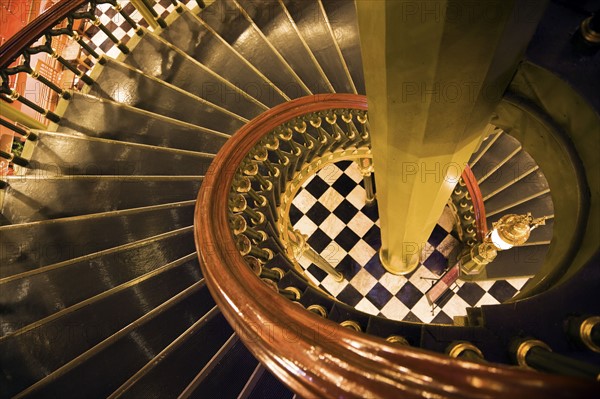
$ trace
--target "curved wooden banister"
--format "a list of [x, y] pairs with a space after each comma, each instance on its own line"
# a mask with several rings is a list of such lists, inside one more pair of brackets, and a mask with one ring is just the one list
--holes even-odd
[[470, 363], [416, 348], [394, 345], [380, 338], [354, 332], [328, 320], [316, 316], [279, 295], [255, 276], [236, 248], [228, 223], [228, 198], [237, 167], [253, 146], [272, 129], [293, 118], [307, 113], [334, 108], [367, 109], [366, 97], [346, 94], [332, 94], [305, 97], [277, 106], [254, 119], [236, 133], [219, 152], [204, 179], [195, 210], [195, 238], [203, 273], [212, 294], [223, 313], [250, 351], [271, 371], [302, 397], [420, 398], [428, 397], [467, 398], [495, 397], [536, 398], [559, 397], [588, 397], [595, 388], [594, 384], [576, 379], [537, 373], [508, 367]]
[[87, 0], [63, 0], [53, 6], [6, 41], [0, 48], [0, 68], [8, 67], [21, 53], [23, 49], [35, 42], [45, 31], [53, 27], [61, 20], [84, 4], [88, 2]]
[[471, 201], [473, 205], [473, 214], [474, 212], [477, 231], [477, 238], [480, 243], [487, 234], [487, 225], [485, 209], [481, 192], [477, 181], [469, 165], [466, 165], [464, 170], [461, 176], [466, 185], [467, 190], [471, 198]]

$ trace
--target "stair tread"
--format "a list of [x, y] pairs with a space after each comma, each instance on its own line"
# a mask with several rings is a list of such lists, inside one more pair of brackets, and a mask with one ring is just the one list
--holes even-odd
[[[106, 181], [135, 182], [141, 183], [146, 181], [150, 182], [161, 181], [191, 181], [202, 180], [204, 176], [200, 175], [179, 175], [175, 176], [155, 175], [71, 175], [44, 175], [43, 178], [50, 181], [61, 181], [65, 182], [70, 181], [96, 181], [99, 183]], [[8, 175], [0, 177], [0, 179], [10, 184], [12, 184], [27, 181], [38, 181], [43, 177], [33, 174], [28, 175]]]
[[214, 5], [210, 12], [201, 13], [200, 18], [208, 25], [236, 51], [243, 57], [251, 63], [253, 67], [265, 75], [269, 82], [275, 85], [290, 99], [296, 98], [310, 94], [305, 85], [281, 55], [265, 38], [252, 21], [247, 18], [248, 14], [235, 0], [227, 2], [220, 2]]
[[329, 0], [322, 3], [334, 34], [334, 38], [338, 43], [344, 59], [348, 68], [357, 93], [362, 95], [366, 95], [366, 91], [360, 41], [356, 11], [355, 5], [351, 2], [344, 0]]
[[496, 213], [488, 212], [487, 211], [486, 218], [488, 224], [488, 228], [495, 222], [503, 216], [507, 214], [527, 214], [528, 212], [532, 212], [532, 216], [536, 218], [540, 217], [553, 215], [554, 211], [552, 199], [550, 193], [546, 193], [540, 196], [524, 202], [518, 205], [501, 211]]
[[269, 0], [262, 0], [258, 2], [254, 0], [238, 0], [238, 2], [245, 10], [269, 41], [279, 52], [313, 94], [334, 92], [333, 88], [308, 46], [299, 34], [297, 27], [289, 15], [279, 2], [273, 2]]
[[[266, 82], [260, 74], [241, 60], [239, 55], [210, 31], [202, 22], [188, 10], [185, 10], [165, 29], [160, 32], [160, 36], [179, 48], [193, 58], [213, 71], [217, 72], [227, 80], [270, 108], [287, 100], [283, 96]], [[201, 13], [210, 13], [215, 5], [211, 4]], [[189, 40], [190, 36], [197, 40]]]
[[[195, 331], [180, 335], [165, 351], [149, 361], [144, 368], [121, 388], [127, 390], [115, 392], [124, 398], [155, 398], [178, 397], [194, 377], [211, 359], [214, 354], [222, 347], [232, 330], [225, 319], [215, 306], [202, 320], [198, 320]], [[228, 397], [218, 395], [214, 397]]]
[[[235, 397], [241, 392], [243, 388], [258, 362], [247, 349], [241, 341], [237, 341], [224, 355], [219, 361], [210, 371], [190, 395], [189, 398], [197, 398], [220, 397], [226, 398]], [[229, 377], [233, 375], [237, 376], [234, 380]]]
[[[145, 35], [124, 61], [129, 65], [141, 70], [147, 74], [162, 80], [241, 116], [247, 119], [251, 119], [268, 109], [268, 108], [237, 88], [219, 75], [204, 66], [179, 49], [160, 37], [151, 32], [145, 30]], [[227, 101], [233, 97], [236, 101]]]
[[297, 25], [300, 32], [327, 76], [335, 91], [339, 93], [355, 93], [355, 89], [351, 80], [344, 60], [339, 53], [337, 45], [330, 29], [330, 27], [318, 0], [284, 0], [283, 2]]
[[261, 363], [258, 363], [254, 369], [251, 375], [241, 391], [237, 397], [237, 399], [247, 399], [266, 371], [264, 367]]
[[479, 160], [497, 139], [499, 139], [503, 132], [501, 129], [496, 128], [494, 131], [487, 136], [483, 138], [482, 142], [481, 142], [476, 150], [471, 156], [468, 163], [472, 168]]
[[[97, 97], [108, 98], [118, 102], [128, 104], [152, 112], [214, 130], [222, 131], [231, 135], [249, 120], [161, 80], [145, 74], [141, 71], [113, 59], [108, 59], [106, 64], [102, 66], [100, 74], [96, 79], [96, 83], [92, 86], [91, 93]], [[155, 101], [159, 92], [161, 101]]]
[[87, 175], [65, 176], [47, 176], [35, 174], [22, 176], [9, 176], [5, 181], [9, 184], [4, 190], [4, 199], [2, 204], [1, 213], [7, 224], [14, 224], [128, 209], [191, 200], [195, 199], [202, 181], [202, 176], [99, 176]]
[[249, 394], [248, 396], [240, 396], [237, 398], [242, 399], [246, 398], [251, 399], [282, 399], [294, 397], [294, 393], [290, 390], [271, 373], [265, 369]]
[[71, 99], [62, 115], [59, 125], [54, 125], [54, 130], [66, 133], [82, 133], [88, 136], [121, 141], [194, 151], [216, 153], [225, 142], [230, 135], [220, 131], [208, 129], [162, 115], [104, 98], [99, 98], [89, 94], [74, 92]]
[[505, 207], [520, 200], [545, 191], [549, 190], [548, 183], [540, 170], [538, 170], [530, 174], [527, 178], [519, 180], [501, 192], [490, 198], [484, 201], [486, 212], [489, 210], [489, 212]]
[[26, 172], [30, 174], [35, 174], [42, 170], [49, 174], [70, 175], [79, 175], [83, 174], [96, 175], [191, 175], [195, 174], [204, 175], [213, 159], [215, 154], [210, 154], [169, 148], [90, 137], [80, 134], [75, 134], [35, 131], [39, 138], [35, 143], [27, 142], [24, 152], [24, 156], [29, 159], [33, 167]]
[[514, 151], [520, 149], [521, 147], [520, 143], [513, 137], [506, 133], [501, 133], [500, 135], [486, 152], [481, 157], [477, 163], [470, 168], [478, 182], [496, 168], [503, 164]]
[[68, 223], [93, 220], [118, 216], [132, 215], [149, 211], [178, 208], [183, 207], [190, 206], [195, 204], [195, 200], [187, 200], [178, 202], [141, 207], [123, 210], [118, 210], [94, 214], [74, 216], [60, 219], [36, 221], [18, 224], [19, 225], [0, 226], [0, 232], [16, 231], [25, 228], [33, 228], [37, 226], [45, 226], [60, 225]]
[[513, 184], [522, 179], [531, 182], [537, 180], [535, 176], [539, 176], [545, 180], [540, 172], [536, 175], [531, 175], [532, 170], [537, 169], [537, 164], [529, 154], [525, 151], [520, 151], [497, 170], [492, 175], [479, 185], [482, 196], [485, 198], [497, 191], [508, 185]]
[[[33, 323], [103, 292], [135, 279], [160, 267], [195, 252], [192, 229], [182, 229], [173, 234], [164, 234], [160, 237], [143, 240], [120, 250], [86, 257], [77, 261], [66, 262], [41, 268], [34, 273], [26, 273], [0, 281], [0, 297], [3, 305], [12, 311], [4, 319], [6, 326], [17, 322], [23, 325]], [[29, 287], [22, 295], [14, 296], [9, 293], [20, 291], [20, 287]], [[6, 328], [4, 333], [10, 332]], [[18, 320], [14, 317], [19, 314]]]
[[179, 396], [179, 399], [186, 399], [192, 396], [197, 387], [202, 384], [204, 380], [229, 352], [234, 347], [239, 343], [239, 337], [234, 331], [216, 352], [212, 356], [200, 371], [184, 389]]
[[120, 245], [150, 237], [176, 229], [192, 225], [195, 201], [186, 201], [177, 203], [115, 211], [89, 215], [11, 225], [0, 227], [0, 236], [4, 245], [1, 262], [0, 277], [6, 277], [62, 261], [107, 249]]
[[[156, 292], [156, 297], [149, 298], [147, 305], [142, 305], [143, 297], [133, 297], [125, 309], [121, 303], [122, 312], [127, 313], [128, 321], [119, 313], [123, 327], [84, 325], [84, 328], [73, 326], [73, 341], [53, 346], [57, 358], [43, 360], [46, 364], [46, 376], [25, 391], [29, 393], [34, 392], [42, 396], [47, 395], [65, 397], [77, 397], [84, 391], [91, 390], [100, 396], [105, 397], [147, 362], [149, 354], [158, 352], [175, 339], [179, 332], [184, 330], [214, 305], [203, 280], [190, 283], [179, 284], [182, 289], [170, 296]], [[122, 357], [119, 367], [107, 367], [116, 356]], [[160, 290], [160, 278], [153, 283]], [[171, 328], [166, 332], [164, 326], [168, 324]], [[174, 283], [173, 292], [178, 287]], [[99, 394], [103, 390], [104, 395]]]
[[69, 267], [74, 264], [89, 262], [98, 259], [99, 264], [103, 262], [102, 257], [121, 256], [117, 253], [124, 251], [135, 250], [141, 246], [150, 245], [154, 242], [168, 238], [174, 235], [185, 234], [193, 231], [193, 226], [188, 226], [179, 228], [156, 235], [106, 249], [94, 252], [41, 267], [0, 279], [0, 283], [4, 284], [12, 281], [30, 277], [64, 267]]
[[179, 267], [186, 264], [197, 262], [196, 254], [193, 252], [185, 255], [177, 259], [150, 270], [136, 278], [120, 283], [89, 297], [85, 298], [70, 305], [57, 310], [42, 318], [38, 319], [33, 323], [21, 326], [13, 331], [3, 331], [5, 334], [0, 339], [1, 343], [32, 333], [35, 329], [45, 328], [52, 323], [60, 323], [62, 318], [68, 318], [73, 316], [77, 312], [81, 311], [86, 312], [97, 304], [101, 304], [104, 301], [110, 300], [119, 295], [133, 288], [137, 291], [136, 286], [142, 284]]

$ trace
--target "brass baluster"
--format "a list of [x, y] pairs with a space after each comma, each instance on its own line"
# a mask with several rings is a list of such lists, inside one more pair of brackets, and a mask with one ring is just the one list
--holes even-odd
[[242, 256], [250, 255], [259, 259], [263, 261], [267, 261], [272, 259], [274, 255], [272, 251], [268, 248], [264, 248], [264, 249], [252, 244], [249, 238], [242, 234], [241, 234], [236, 237], [236, 246], [238, 250]]
[[23, 158], [12, 153], [8, 153], [1, 150], [0, 151], [0, 158], [3, 158], [17, 165], [24, 167], [29, 167], [30, 165], [29, 161]]
[[308, 306], [306, 309], [311, 312], [323, 318], [327, 318], [327, 313], [326, 309], [322, 306], [317, 304], [315, 304]]
[[387, 341], [391, 343], [397, 344], [399, 345], [410, 346], [410, 344], [406, 338], [402, 336], [396, 335], [391, 335], [386, 338], [386, 342]]
[[53, 122], [57, 123], [60, 121], [60, 117], [56, 114], [49, 110], [45, 109], [24, 97], [14, 90], [5, 90], [3, 85], [0, 89], [1, 94], [5, 95], [4, 99], [9, 102], [18, 101], [37, 112], [41, 114], [48, 119]]
[[93, 25], [97, 27], [116, 45], [119, 50], [125, 54], [128, 54], [130, 51], [128, 47], [120, 40], [103, 24], [101, 22], [95, 15], [94, 17], [90, 19]]
[[463, 341], [458, 341], [450, 344], [446, 350], [446, 353], [451, 357], [480, 363], [485, 362], [483, 354], [479, 348], [469, 342]]
[[4, 119], [0, 118], [0, 125], [4, 126], [25, 138], [30, 141], [34, 141], [38, 139], [38, 136], [29, 129], [25, 129], [20, 127], [15, 124], [8, 121]]
[[351, 320], [346, 320], [339, 323], [342, 327], [350, 329], [357, 332], [362, 332], [362, 329], [359, 323], [355, 321]]
[[360, 171], [363, 177], [363, 181], [366, 195], [366, 204], [369, 205], [374, 203], [375, 199], [374, 183], [373, 174], [374, 169], [373, 166], [373, 162], [371, 158], [362, 158], [356, 161]]
[[576, 360], [566, 356], [552, 352], [552, 349], [545, 343], [539, 340], [529, 338], [525, 339], [521, 338], [512, 341], [510, 345], [510, 352], [514, 360], [519, 366], [553, 373], [600, 380], [600, 366]]
[[120, 3], [115, 0], [110, 0], [109, 2], [114, 8], [127, 22], [134, 30], [138, 36], [142, 36], [143, 35], [143, 31], [139, 28], [136, 22], [130, 17], [128, 13], [126, 13]]
[[167, 27], [166, 23], [162, 17], [160, 17], [154, 9], [153, 6], [149, 0], [140, 0], [143, 2], [147, 9], [152, 15], [154, 19], [158, 24], [161, 28], [165, 29]]
[[329, 274], [337, 281], [343, 281], [344, 276], [331, 265], [319, 254], [312, 248], [308, 244], [306, 241], [307, 237], [297, 230], [289, 227], [287, 231], [288, 240], [292, 247], [292, 252], [297, 260], [302, 256], [304, 256], [319, 268]]

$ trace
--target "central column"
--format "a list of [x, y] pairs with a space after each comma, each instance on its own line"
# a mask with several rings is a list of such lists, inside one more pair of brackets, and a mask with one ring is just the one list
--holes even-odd
[[465, 1], [459, 0], [419, 1], [373, 0], [356, 0], [369, 110], [375, 175], [382, 237], [381, 260], [387, 271], [396, 274], [407, 274], [417, 267], [421, 251], [433, 229], [466, 163], [482, 138], [494, 107], [498, 104], [535, 29], [545, 7], [545, 2], [519, 2], [508, 0]]

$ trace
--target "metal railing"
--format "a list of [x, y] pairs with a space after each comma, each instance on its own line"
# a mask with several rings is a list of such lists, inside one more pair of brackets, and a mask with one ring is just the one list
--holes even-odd
[[508, 395], [539, 397], [551, 394], [591, 391], [597, 389], [580, 381], [485, 363], [478, 348], [470, 344], [450, 351], [456, 359], [405, 345], [410, 342], [400, 331], [410, 331], [410, 323], [396, 322], [395, 333], [376, 336], [363, 314], [348, 307], [334, 316], [330, 310], [342, 305], [326, 308], [324, 300], [310, 302], [317, 295], [299, 278], [287, 278], [299, 273], [290, 254], [291, 243], [284, 240], [287, 231], [286, 212], [285, 194], [291, 184], [300, 184], [304, 169], [302, 162], [309, 165], [320, 157], [323, 161], [335, 159], [335, 154], [350, 152], [360, 158], [369, 145], [368, 117], [365, 97], [336, 93], [335, 95], [305, 97], [278, 106], [251, 121], [226, 143], [211, 166], [199, 194], [195, 215], [196, 242], [204, 275], [215, 300], [246, 345], [261, 362], [302, 397], [397, 397], [474, 397]]
[[[52, 7], [12, 37], [0, 47], [0, 106], [2, 106], [2, 125], [28, 140], [34, 141], [38, 138], [28, 130], [32, 128], [40, 128], [45, 124], [33, 123], [34, 119], [21, 112], [13, 103], [19, 103], [35, 112], [38, 120], [58, 123], [61, 119], [49, 106], [47, 101], [29, 99], [15, 88], [11, 87], [11, 82], [18, 74], [24, 74], [40, 83], [39, 92], [51, 92], [68, 101], [71, 97], [70, 92], [58, 80], [39, 72], [37, 66], [32, 64], [32, 57], [45, 52], [57, 66], [72, 73], [88, 86], [94, 83], [90, 76], [62, 56], [60, 49], [56, 48], [56, 38], [68, 37], [77, 43], [82, 51], [90, 55], [97, 63], [104, 63], [102, 58], [74, 26], [83, 23], [92, 23], [105, 33], [123, 53], [128, 53], [128, 48], [117, 39], [108, 28], [101, 23], [94, 13], [98, 4], [109, 4], [125, 19], [138, 34], [142, 33], [137, 24], [115, 0], [64, 0]], [[16, 154], [1, 152], [1, 157], [26, 168], [29, 163], [22, 161]]]
[[[69, 71], [86, 86], [94, 85], [94, 81], [86, 72], [97, 63], [102, 64], [106, 62], [102, 52], [95, 49], [90, 39], [83, 34], [84, 27], [93, 25], [108, 38], [121, 53], [128, 54], [130, 50], [96, 15], [97, 6], [107, 5], [113, 8], [115, 17], [122, 18], [127, 22], [136, 35], [141, 36], [145, 33], [139, 25], [124, 9], [117, 0], [64, 0], [49, 9], [0, 46], [0, 108], [3, 119], [2, 125], [25, 138], [34, 141], [37, 137], [28, 130], [42, 128], [50, 122], [60, 123], [60, 116], [55, 113], [52, 101], [47, 101], [54, 96], [67, 100], [71, 99], [71, 90], [77, 90], [72, 84], [67, 87], [57, 78], [58, 74], [50, 75], [40, 72], [37, 66], [33, 64], [32, 58], [40, 54], [47, 54], [56, 70]], [[132, 3], [141, 16], [139, 21], [144, 21], [151, 27], [167, 27], [164, 21], [153, 8], [154, 2], [146, 0], [131, 0]], [[79, 51], [90, 57], [91, 64], [82, 71], [76, 63], [64, 58], [61, 52], [63, 45], [57, 46], [65, 38], [70, 39], [80, 47]], [[40, 83], [33, 101], [12, 85], [18, 74], [24, 74]], [[12, 163], [27, 167], [26, 162], [20, 162], [18, 155], [3, 151], [0, 156]], [[29, 116], [18, 109], [16, 102], [34, 111], [35, 119]], [[176, 10], [181, 11], [180, 2], [173, 0]], [[205, 5], [204, 1], [196, 1], [202, 9]], [[40, 93], [47, 93], [41, 98]]]

